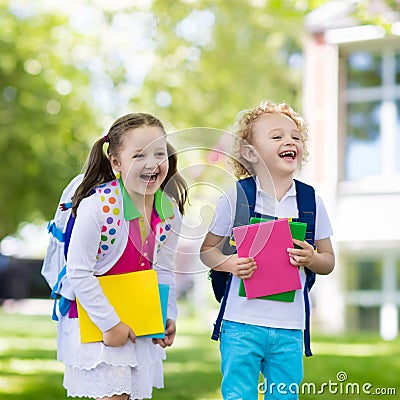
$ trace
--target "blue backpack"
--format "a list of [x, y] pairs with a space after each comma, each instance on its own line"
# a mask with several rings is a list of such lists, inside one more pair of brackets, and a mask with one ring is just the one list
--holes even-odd
[[[277, 219], [276, 217], [266, 216], [255, 212], [256, 192], [256, 183], [254, 177], [250, 177], [237, 181], [236, 186], [237, 191], [236, 210], [234, 221], [234, 227], [244, 225], [248, 225], [251, 217], [257, 217], [261, 218], [265, 217]], [[296, 190], [296, 197], [299, 215], [294, 221], [307, 223], [307, 228], [305, 240], [314, 247], [316, 207], [314, 187], [294, 179]], [[226, 305], [227, 295], [229, 291], [232, 278], [232, 273], [211, 270], [209, 275], [216, 300], [221, 303], [220, 309], [216, 320], [211, 338], [215, 341], [219, 339], [222, 321]], [[306, 277], [306, 282], [304, 288], [304, 296], [306, 321], [306, 327], [304, 334], [305, 356], [312, 356], [310, 345], [310, 311], [309, 292], [314, 284], [316, 275], [309, 269], [305, 267]], [[233, 244], [231, 238], [227, 238], [222, 249], [223, 254], [228, 255], [236, 253], [236, 248]]]

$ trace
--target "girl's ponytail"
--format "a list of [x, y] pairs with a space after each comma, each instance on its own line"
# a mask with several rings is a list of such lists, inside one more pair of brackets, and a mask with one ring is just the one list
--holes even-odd
[[161, 189], [169, 195], [175, 200], [182, 215], [184, 214], [184, 204], [186, 203], [188, 196], [188, 188], [186, 182], [183, 177], [179, 173], [177, 167], [177, 156], [176, 152], [174, 148], [171, 144], [167, 143], [167, 149], [169, 165], [168, 172], [166, 177], [164, 181], [161, 185]]
[[103, 147], [105, 141], [103, 137], [94, 143], [86, 163], [84, 176], [83, 180], [75, 192], [73, 199], [72, 214], [76, 216], [78, 207], [83, 198], [88, 197], [96, 186], [115, 179], [116, 178], [111, 166], [109, 159], [104, 152]]

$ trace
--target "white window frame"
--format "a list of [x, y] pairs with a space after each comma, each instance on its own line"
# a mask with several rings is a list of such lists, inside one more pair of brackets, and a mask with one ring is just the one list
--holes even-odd
[[[400, 86], [395, 80], [395, 57], [400, 51], [399, 41], [387, 40], [383, 40], [361, 43], [340, 45], [340, 56], [343, 61], [353, 52], [363, 51], [382, 55], [382, 86], [365, 88], [347, 88], [346, 73], [346, 67], [342, 61], [340, 75], [343, 80], [339, 97], [342, 101], [342, 119], [347, 118], [346, 111], [348, 103], [372, 102], [377, 101], [382, 103], [381, 114], [380, 135], [382, 143], [382, 160], [380, 173], [375, 176], [367, 177], [360, 181], [354, 181], [346, 180], [344, 176], [344, 163], [346, 162], [345, 145], [346, 132], [342, 132], [341, 148], [342, 154], [339, 180], [341, 189], [344, 193], [383, 192], [398, 193], [400, 189], [400, 171], [396, 171], [396, 157], [399, 153], [396, 149], [396, 130], [397, 116], [396, 101], [400, 101]], [[346, 131], [346, 123], [340, 124]]]
[[399, 334], [400, 288], [397, 288], [397, 275], [400, 271], [397, 271], [397, 266], [400, 256], [398, 249], [394, 251], [389, 250], [368, 252], [365, 248], [362, 252], [345, 250], [341, 253], [341, 265], [346, 265], [349, 260], [355, 262], [367, 259], [381, 261], [382, 265], [381, 285], [381, 289], [371, 290], [349, 290], [345, 287], [344, 298], [345, 311], [348, 306], [379, 307], [380, 320], [379, 325], [380, 335], [385, 339], [392, 340]]

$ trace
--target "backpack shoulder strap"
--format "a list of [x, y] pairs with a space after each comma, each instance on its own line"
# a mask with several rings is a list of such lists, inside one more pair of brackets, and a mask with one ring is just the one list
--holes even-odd
[[[307, 223], [306, 237], [305, 240], [314, 247], [315, 233], [316, 206], [315, 191], [313, 187], [295, 179], [296, 191], [296, 197], [299, 216], [298, 221]], [[303, 293], [305, 308], [306, 329], [304, 331], [304, 338], [305, 354], [307, 357], [312, 355], [310, 344], [310, 317], [311, 309], [310, 311], [309, 291], [315, 282], [316, 274], [305, 266], [306, 280]]]
[[[235, 215], [233, 227], [244, 225], [247, 225], [251, 216], [254, 216], [254, 212], [256, 197], [256, 183], [254, 177], [249, 177], [236, 182], [236, 202]], [[220, 294], [218, 296], [221, 302], [219, 311], [213, 330], [211, 339], [218, 341], [220, 334], [221, 326], [226, 306], [227, 299], [232, 279], [232, 274], [227, 272], [223, 272], [211, 270], [210, 274], [211, 280], [215, 282], [218, 287], [224, 286], [222, 300]], [[236, 253], [236, 248], [233, 243], [232, 236], [226, 239], [222, 250], [223, 254], [228, 255]]]
[[235, 222], [234, 227], [242, 225], [248, 225], [250, 217], [254, 216], [255, 210], [254, 212], [256, 201], [256, 183], [255, 178], [256, 177], [253, 176], [237, 181], [237, 207], [235, 217]]
[[[250, 177], [236, 181], [236, 196], [235, 215], [234, 220], [233, 227], [248, 225], [250, 217], [254, 216], [254, 212], [256, 197], [256, 183], [254, 177]], [[236, 248], [234, 244], [232, 235], [228, 238], [227, 238], [223, 246], [222, 252], [226, 255], [234, 254], [236, 252]]]
[[69, 216], [65, 229], [64, 234], [64, 254], [65, 260], [67, 259], [67, 255], [70, 241], [73, 227], [75, 222], [75, 216], [71, 213]]
[[299, 215], [298, 221], [307, 223], [306, 240], [309, 244], [314, 245], [315, 229], [316, 207], [315, 195], [315, 191], [313, 187], [298, 180], [294, 180], [296, 188], [296, 197]]
[[[299, 215], [298, 221], [307, 223], [307, 227], [305, 240], [311, 245], [315, 248], [315, 232], [316, 212], [316, 208], [315, 191], [313, 187], [295, 179], [296, 191], [296, 196]], [[305, 268], [307, 279], [306, 283], [309, 291], [313, 285], [315, 281], [315, 273], [307, 268]]]

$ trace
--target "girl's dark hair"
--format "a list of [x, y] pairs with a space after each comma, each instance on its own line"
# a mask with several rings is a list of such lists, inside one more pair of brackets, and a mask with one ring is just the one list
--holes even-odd
[[[96, 141], [93, 146], [86, 162], [84, 176], [83, 180], [74, 193], [72, 211], [74, 216], [76, 216], [78, 207], [83, 198], [88, 197], [96, 186], [116, 179], [109, 158], [110, 154], [116, 155], [121, 149], [124, 134], [128, 131], [143, 126], [156, 126], [161, 128], [165, 134], [165, 130], [160, 120], [150, 114], [142, 113], [132, 113], [121, 117], [115, 121], [109, 130], [106, 136]], [[161, 185], [161, 189], [175, 200], [181, 213], [184, 214], [184, 205], [187, 199], [188, 194], [188, 190], [186, 182], [177, 170], [177, 155], [172, 145], [167, 142], [167, 149], [169, 165], [166, 178]], [[108, 143], [107, 156], [104, 151], [103, 148], [106, 142]]]
[[172, 145], [167, 142], [167, 149], [168, 159], [169, 165], [167, 175], [165, 179], [161, 185], [161, 189], [175, 200], [182, 215], [184, 214], [184, 205], [188, 198], [188, 189], [187, 184], [183, 177], [179, 173], [177, 167], [178, 160], [177, 153]]

